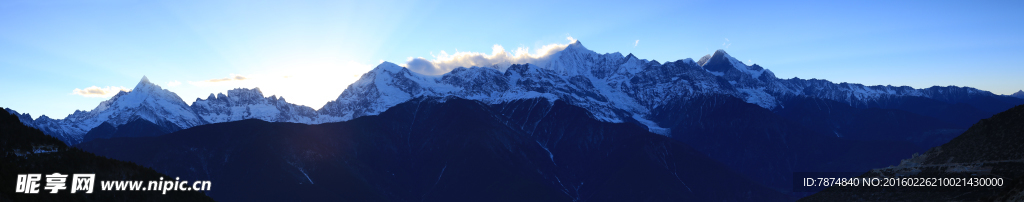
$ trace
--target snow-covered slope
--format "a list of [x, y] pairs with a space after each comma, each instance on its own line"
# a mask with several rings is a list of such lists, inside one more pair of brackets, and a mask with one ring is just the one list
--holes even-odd
[[107, 122], [116, 127], [137, 119], [144, 119], [170, 131], [175, 131], [205, 124], [235, 121], [247, 119], [258, 119], [275, 122], [288, 122], [312, 124], [321, 123], [325, 120], [337, 120], [330, 118], [324, 118], [310, 107], [289, 103], [282, 97], [272, 96], [266, 98], [258, 88], [250, 89], [240, 88], [229, 90], [227, 94], [210, 95], [207, 99], [196, 99], [191, 106], [185, 103], [177, 94], [162, 88], [143, 77], [136, 87], [129, 92], [122, 91], [111, 98], [102, 102], [92, 111], [77, 111], [63, 119], [53, 119], [44, 115], [34, 120], [27, 114], [21, 114], [12, 109], [7, 109], [8, 113], [17, 114], [24, 124], [41, 130], [45, 133], [73, 145], [81, 142], [85, 134], [102, 123]]
[[669, 132], [648, 119], [652, 109], [670, 102], [711, 94], [724, 94], [741, 98], [747, 102], [769, 109], [784, 107], [783, 99], [791, 97], [802, 96], [829, 99], [863, 108], [875, 106], [884, 100], [907, 96], [925, 97], [951, 103], [976, 97], [996, 96], [989, 92], [967, 87], [937, 87], [918, 89], [905, 86], [866, 86], [859, 84], [841, 83], [837, 84], [825, 80], [783, 79], [776, 78], [773, 72], [756, 65], [746, 65], [721, 49], [698, 60], [686, 59], [663, 63], [639, 59], [631, 54], [624, 56], [619, 53], [599, 54], [584, 47], [581, 42], [577, 41], [536, 64], [493, 64], [486, 67], [459, 68], [439, 76], [425, 76], [386, 61], [353, 84], [336, 100], [328, 103], [318, 112], [327, 119], [320, 122], [344, 121], [361, 116], [377, 114], [392, 106], [418, 96], [453, 96], [492, 103], [498, 103], [519, 99], [540, 97], [565, 100], [574, 105], [588, 109], [596, 119], [611, 122], [635, 121], [648, 126], [652, 132], [665, 134]]
[[625, 58], [620, 54], [597, 54], [584, 48], [581, 43], [576, 43], [555, 54], [541, 66], [533, 64], [516, 64], [505, 67], [500, 66], [459, 68], [440, 76], [429, 76], [417, 73], [392, 63], [385, 62], [366, 74], [342, 93], [337, 100], [328, 103], [318, 112], [332, 118], [325, 122], [342, 121], [361, 116], [377, 114], [392, 106], [420, 96], [453, 96], [492, 103], [500, 103], [513, 100], [541, 97], [565, 100], [572, 104], [590, 109], [595, 118], [611, 122], [622, 122], [624, 117], [628, 117], [634, 113], [647, 113], [647, 108], [639, 104], [625, 92], [610, 85], [609, 81], [621, 83], [628, 77], [609, 77], [636, 70], [642, 62], [633, 57]]

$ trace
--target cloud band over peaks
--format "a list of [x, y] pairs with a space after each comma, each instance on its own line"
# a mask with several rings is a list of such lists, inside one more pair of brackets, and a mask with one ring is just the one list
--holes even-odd
[[[511, 52], [506, 51], [504, 47], [496, 44], [492, 48], [492, 54], [488, 54], [475, 52], [457, 52], [453, 54], [449, 54], [442, 50], [438, 55], [433, 55], [434, 59], [430, 60], [420, 57], [414, 58], [410, 58], [404, 66], [410, 70], [419, 73], [429, 75], [438, 75], [446, 73], [458, 67], [494, 67], [503, 71], [512, 64], [523, 64], [527, 63], [536, 64], [546, 64], [552, 55], [566, 48], [570, 44], [551, 44], [543, 46], [534, 53], [530, 53], [529, 48], [524, 47], [520, 47]], [[568, 37], [569, 43], [574, 43], [575, 39]]]

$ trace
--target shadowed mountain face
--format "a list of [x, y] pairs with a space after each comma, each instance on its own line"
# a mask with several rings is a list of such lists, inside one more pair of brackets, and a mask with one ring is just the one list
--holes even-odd
[[[971, 97], [965, 96], [957, 97], [955, 94], [931, 99], [922, 97], [906, 97], [882, 99], [871, 104], [866, 107], [858, 106], [860, 108], [869, 108], [892, 109], [901, 110], [937, 119], [949, 123], [951, 127], [966, 129], [979, 120], [983, 119], [1021, 104], [1024, 104], [1024, 100], [1015, 98], [995, 96], [979, 97]], [[933, 87], [925, 90], [932, 91], [943, 92], [942, 89], [935, 89], [938, 87]], [[947, 93], [953, 92], [951, 88]]]
[[100, 139], [81, 144], [81, 148], [117, 159], [132, 161], [177, 176], [211, 180], [219, 186], [209, 193], [211, 197], [224, 201], [281, 200], [459, 201], [624, 201], [635, 200], [658, 201], [767, 201], [792, 200], [783, 195], [749, 180], [687, 145], [663, 136], [650, 133], [637, 124], [601, 122], [593, 119], [587, 110], [558, 101], [552, 103], [542, 99], [530, 99], [495, 105], [453, 98], [445, 100], [432, 98], [414, 100], [397, 105], [376, 116], [366, 116], [345, 122], [313, 125], [248, 120], [199, 126], [157, 137]]
[[[213, 201], [201, 192], [190, 192], [174, 191], [168, 192], [164, 195], [157, 191], [100, 191], [100, 181], [115, 180], [159, 180], [162, 176], [166, 179], [174, 179], [169, 176], [158, 173], [151, 169], [127, 162], [109, 159], [86, 152], [76, 148], [66, 146], [63, 142], [54, 137], [43, 134], [40, 130], [23, 125], [16, 115], [5, 113], [0, 115], [0, 163], [0, 201]], [[14, 193], [17, 174], [41, 173], [45, 175], [53, 173], [72, 174], [79, 173], [83, 174], [92, 173], [96, 174], [94, 190], [92, 194], [70, 194], [68, 190], [62, 190], [56, 194], [49, 194], [47, 190], [41, 190], [46, 182], [40, 182], [40, 194], [30, 194]], [[69, 178], [68, 184], [72, 183]]]
[[160, 125], [156, 124], [141, 118], [126, 123], [126, 124], [116, 127], [106, 122], [103, 123], [90, 131], [83, 136], [83, 142], [87, 142], [96, 139], [106, 139], [120, 137], [138, 137], [157, 136], [169, 133], [180, 129], [173, 125], [174, 124], [167, 123]]
[[653, 119], [658, 125], [670, 128], [672, 138], [692, 146], [709, 157], [723, 163], [740, 173], [753, 180], [773, 188], [787, 192], [791, 189], [793, 172], [863, 172], [873, 168], [897, 164], [902, 157], [924, 150], [910, 142], [897, 140], [860, 140], [836, 137], [831, 131], [826, 132], [812, 127], [807, 127], [766, 109], [729, 96], [707, 96], [694, 99], [676, 101], [669, 105], [661, 106], [653, 112]]
[[[967, 127], [960, 127], [943, 120], [898, 109], [883, 109], [879, 108], [859, 109], [831, 100], [812, 98], [793, 98], [785, 102], [792, 104], [784, 108], [775, 110], [776, 114], [799, 125], [813, 130], [817, 132], [846, 139], [868, 141], [903, 141], [910, 142], [921, 148], [928, 148], [940, 145], [955, 137], [964, 131]], [[949, 117], [954, 117], [954, 114], [948, 114]], [[908, 103], [915, 102], [908, 99]]]
[[1014, 93], [1010, 95], [1010, 97], [1014, 97], [1022, 99], [1024, 99], [1024, 90], [1019, 90], [1019, 91]]
[[809, 201], [863, 200], [870, 201], [886, 200], [899, 201], [915, 200], [920, 201], [1024, 201], [1024, 146], [1024, 109], [1024, 105], [1020, 105], [978, 122], [965, 132], [947, 143], [929, 150], [925, 153], [903, 161], [899, 166], [876, 169], [859, 177], [898, 176], [916, 178], [1002, 178], [1002, 186], [980, 187], [832, 187], [801, 200]]

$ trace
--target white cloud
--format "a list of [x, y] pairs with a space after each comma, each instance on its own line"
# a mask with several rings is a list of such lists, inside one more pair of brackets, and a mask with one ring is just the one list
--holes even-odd
[[225, 78], [213, 79], [206, 80], [205, 82], [216, 82], [233, 81], [237, 81], [246, 80], [247, 78], [241, 75], [236, 75], [232, 74], [231, 76]]
[[634, 46], [635, 48], [638, 44], [639, 40], [636, 40], [634, 44]]
[[[512, 64], [523, 64], [527, 63], [536, 64], [545, 64], [551, 55], [565, 49], [570, 44], [551, 44], [543, 46], [531, 54], [529, 48], [523, 47], [516, 48], [513, 52], [506, 51], [504, 47], [496, 44], [492, 48], [492, 54], [488, 54], [475, 52], [456, 52], [452, 54], [442, 51], [436, 55], [432, 54], [433, 60], [429, 60], [424, 58], [410, 58], [404, 66], [415, 72], [428, 75], [438, 75], [446, 73], [458, 67], [489, 67], [496, 66], [502, 70]], [[566, 39], [575, 44], [577, 40], [570, 36]]]
[[[236, 81], [241, 81], [246, 80], [249, 78], [241, 75], [239, 75], [232, 74], [228, 77], [222, 78], [212, 79], [201, 81], [188, 81], [188, 83], [199, 86], [205, 85], [213, 83], [221, 82]], [[177, 85], [181, 83], [176, 81], [174, 81], [168, 84], [171, 86], [173, 86], [175, 82], [177, 82]]]
[[168, 82], [168, 86], [172, 86], [170, 87], [181, 85], [181, 82], [180, 82], [176, 80], [174, 81]]
[[443, 74], [442, 70], [438, 68], [430, 61], [421, 57], [412, 58], [407, 61], [406, 67], [412, 71], [424, 74], [433, 75]]
[[96, 86], [92, 86], [84, 89], [79, 89], [77, 88], [73, 90], [72, 94], [79, 95], [86, 97], [108, 97], [112, 96], [121, 91], [129, 91], [131, 90], [123, 87], [109, 86], [102, 88]]

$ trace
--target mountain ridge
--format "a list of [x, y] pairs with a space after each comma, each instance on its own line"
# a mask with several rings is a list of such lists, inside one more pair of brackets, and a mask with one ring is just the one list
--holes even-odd
[[[330, 101], [318, 110], [305, 106], [293, 104], [275, 96], [265, 97], [259, 89], [238, 88], [203, 99], [198, 98], [189, 106], [175, 94], [149, 82], [145, 76], [131, 92], [121, 92], [90, 111], [77, 111], [62, 120], [42, 116], [34, 120], [26, 114], [18, 114], [23, 122], [72, 144], [80, 143], [82, 135], [105, 121], [117, 126], [139, 117], [155, 123], [167, 120], [182, 129], [199, 125], [256, 118], [267, 121], [315, 124], [344, 121], [362, 116], [378, 114], [390, 107], [419, 96], [453, 96], [493, 104], [540, 97], [552, 100], [561, 100], [590, 110], [596, 119], [613, 123], [632, 122], [644, 125], [652, 132], [665, 135], [671, 133], [651, 120], [651, 110], [674, 101], [716, 94], [729, 95], [770, 110], [784, 108], [788, 99], [803, 97], [828, 99], [859, 108], [908, 108], [903, 100], [918, 97], [934, 100], [952, 105], [966, 103], [980, 114], [993, 114], [1018, 104], [1024, 104], [1024, 99], [1001, 96], [973, 88], [952, 86], [917, 89], [906, 86], [868, 86], [852, 83], [834, 83], [827, 80], [793, 78], [777, 79], [773, 72], [758, 65], [747, 65], [719, 49], [697, 61], [686, 59], [661, 63], [638, 58], [632, 54], [611, 53], [599, 54], [584, 47], [579, 40], [533, 63], [515, 64], [500, 62], [482, 67], [459, 67], [441, 75], [424, 75], [390, 62], [383, 62], [350, 85], [334, 100]], [[138, 105], [151, 97], [162, 104]], [[111, 105], [124, 112], [104, 114]], [[924, 109], [914, 113], [930, 113]], [[972, 119], [959, 122], [970, 124]], [[127, 96], [135, 99], [121, 99]]]
[[1019, 90], [1019, 91], [1012, 94], [1010, 96], [1019, 98], [1024, 99], [1024, 90]]

